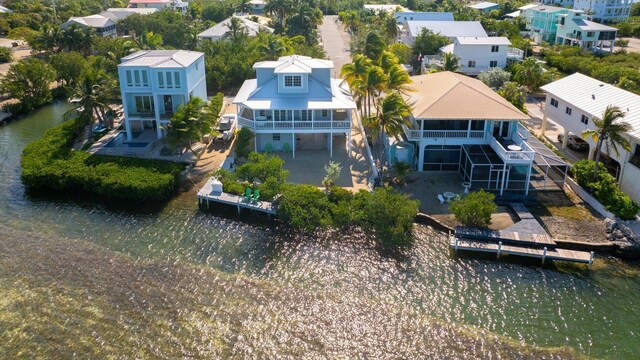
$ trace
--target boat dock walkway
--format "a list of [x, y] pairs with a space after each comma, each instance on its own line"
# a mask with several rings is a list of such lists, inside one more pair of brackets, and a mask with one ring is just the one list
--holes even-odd
[[212, 184], [213, 179], [211, 177], [198, 192], [197, 196], [199, 205], [206, 205], [207, 209], [210, 205], [210, 202], [219, 203], [236, 207], [239, 214], [242, 208], [265, 213], [269, 215], [276, 215], [276, 210], [275, 206], [272, 202], [262, 201], [247, 201], [241, 196], [220, 192], [214, 192]]
[[498, 258], [502, 255], [509, 255], [539, 258], [543, 263], [547, 260], [552, 260], [592, 264], [594, 253], [557, 248], [557, 245], [523, 204], [519, 203], [510, 204], [521, 221], [503, 230], [493, 230], [459, 226], [455, 228], [455, 233], [450, 236], [449, 246], [457, 253], [459, 250], [476, 252], [495, 253]]

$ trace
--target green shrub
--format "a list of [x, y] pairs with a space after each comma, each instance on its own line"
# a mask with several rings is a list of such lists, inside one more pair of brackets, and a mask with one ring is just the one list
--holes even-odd
[[13, 57], [11, 49], [3, 46], [0, 46], [0, 63], [8, 63], [12, 61]]
[[184, 166], [165, 161], [92, 155], [83, 151], [71, 151], [70, 146], [73, 140], [81, 129], [83, 123], [81, 119], [72, 119], [48, 131], [43, 138], [30, 144], [24, 149], [21, 160], [23, 184], [31, 189], [45, 189], [60, 192], [79, 192], [96, 195], [111, 200], [125, 200], [141, 202], [166, 199], [177, 186], [179, 173]]
[[582, 160], [573, 164], [574, 166], [573, 170], [577, 183], [584, 188], [605, 206], [606, 210], [612, 213], [618, 217], [625, 220], [634, 219], [636, 215], [640, 210], [640, 206], [632, 200], [618, 188], [615, 178], [603, 167], [599, 167], [595, 180], [593, 176], [594, 172], [595, 162], [591, 160]]
[[318, 228], [325, 228], [333, 224], [333, 220], [331, 215], [332, 205], [329, 201], [327, 195], [321, 190], [314, 186], [310, 185], [289, 184], [285, 186], [278, 201], [278, 208], [277, 213], [280, 218], [291, 226], [295, 228], [310, 232]]
[[[223, 185], [223, 191], [230, 194], [243, 195], [247, 187], [256, 188], [260, 188], [260, 196], [262, 200], [271, 200], [282, 191], [282, 187], [286, 182], [289, 172], [283, 169], [284, 161], [278, 157], [261, 154], [253, 152], [249, 156], [248, 162], [238, 167], [234, 173], [232, 173], [224, 169], [217, 170], [213, 175], [221, 181]], [[252, 185], [257, 180], [261, 184], [257, 186]]]
[[481, 190], [476, 192], [472, 192], [463, 197], [459, 197], [453, 200], [450, 205], [450, 209], [455, 216], [455, 218], [465, 226], [486, 226], [491, 224], [491, 215], [497, 211], [497, 208], [494, 202], [495, 196], [491, 193]]
[[410, 200], [408, 196], [394, 191], [383, 188], [376, 188], [373, 193], [362, 190], [355, 194], [352, 203], [354, 222], [360, 226], [366, 231], [374, 231], [376, 238], [382, 246], [387, 248], [404, 247], [411, 245], [414, 238], [412, 235], [413, 221], [417, 215], [419, 203], [414, 200]]
[[211, 113], [215, 115], [216, 116], [220, 114], [224, 101], [224, 94], [220, 92], [219, 91], [216, 95], [211, 98], [209, 103], [211, 108]]
[[236, 147], [235, 152], [237, 157], [242, 158], [247, 158], [251, 150], [251, 143], [254, 138], [254, 134], [249, 128], [243, 127], [238, 131], [236, 143]]

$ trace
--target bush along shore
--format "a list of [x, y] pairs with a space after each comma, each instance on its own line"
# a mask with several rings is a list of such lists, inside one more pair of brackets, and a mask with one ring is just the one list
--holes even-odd
[[160, 201], [168, 198], [177, 187], [179, 174], [184, 166], [166, 161], [119, 157], [94, 155], [81, 151], [73, 151], [70, 146], [85, 125], [81, 118], [68, 120], [51, 129], [40, 139], [28, 145], [24, 150], [21, 157], [22, 181], [29, 190], [76, 192], [92, 195], [108, 200], [126, 200], [132, 202]]
[[279, 157], [255, 153], [250, 153], [246, 163], [238, 167], [234, 173], [221, 169], [212, 174], [222, 182], [224, 192], [239, 195], [244, 194], [247, 188], [260, 189], [260, 200], [277, 202], [277, 218], [290, 226], [301, 231], [308, 232], [326, 228], [345, 229], [351, 226], [357, 226], [368, 232], [374, 233], [378, 244], [387, 249], [396, 249], [409, 246], [413, 241], [412, 231], [415, 218], [418, 212], [418, 201], [410, 200], [407, 196], [385, 188], [378, 188], [373, 192], [362, 190], [354, 194], [350, 191], [330, 184], [324, 190], [313, 185], [292, 184], [287, 182], [288, 172], [282, 168], [284, 163]]

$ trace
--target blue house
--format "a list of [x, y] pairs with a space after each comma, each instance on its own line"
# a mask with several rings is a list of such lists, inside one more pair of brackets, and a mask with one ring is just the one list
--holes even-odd
[[173, 114], [179, 106], [188, 102], [191, 98], [196, 97], [206, 100], [207, 96], [205, 73], [204, 54], [199, 52], [180, 50], [143, 50], [122, 58], [122, 63], [118, 65], [118, 69], [125, 122], [127, 140], [131, 141], [133, 132], [139, 132], [150, 129], [155, 130], [158, 139], [162, 138]]
[[254, 64], [257, 78], [246, 80], [232, 102], [237, 105], [238, 123], [240, 127], [249, 127], [255, 134], [255, 151], [292, 151], [294, 158], [296, 150], [313, 150], [328, 149], [332, 157], [333, 139], [336, 135], [347, 135], [350, 154], [351, 140], [352, 112], [356, 107], [351, 94], [342, 80], [330, 77], [334, 67], [332, 61], [303, 56], [293, 55], [280, 58], [276, 61], [265, 61]]

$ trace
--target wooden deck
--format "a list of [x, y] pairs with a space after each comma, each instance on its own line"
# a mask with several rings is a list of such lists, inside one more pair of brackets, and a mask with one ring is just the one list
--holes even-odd
[[455, 228], [455, 234], [450, 237], [450, 246], [457, 254], [457, 250], [492, 253], [496, 254], [498, 258], [502, 255], [510, 255], [539, 258], [543, 263], [547, 260], [553, 260], [592, 264], [593, 260], [593, 252], [576, 251], [558, 248], [556, 243], [546, 232], [524, 205], [519, 203], [509, 204], [519, 217], [521, 221], [503, 230], [494, 230], [459, 226]]
[[208, 207], [210, 206], [210, 202], [228, 205], [236, 207], [239, 213], [242, 208], [261, 212], [271, 215], [276, 215], [276, 208], [272, 202], [262, 201], [248, 201], [237, 195], [220, 192], [212, 192], [212, 179], [209, 179], [205, 184], [198, 192], [197, 196], [199, 205], [204, 204]]

